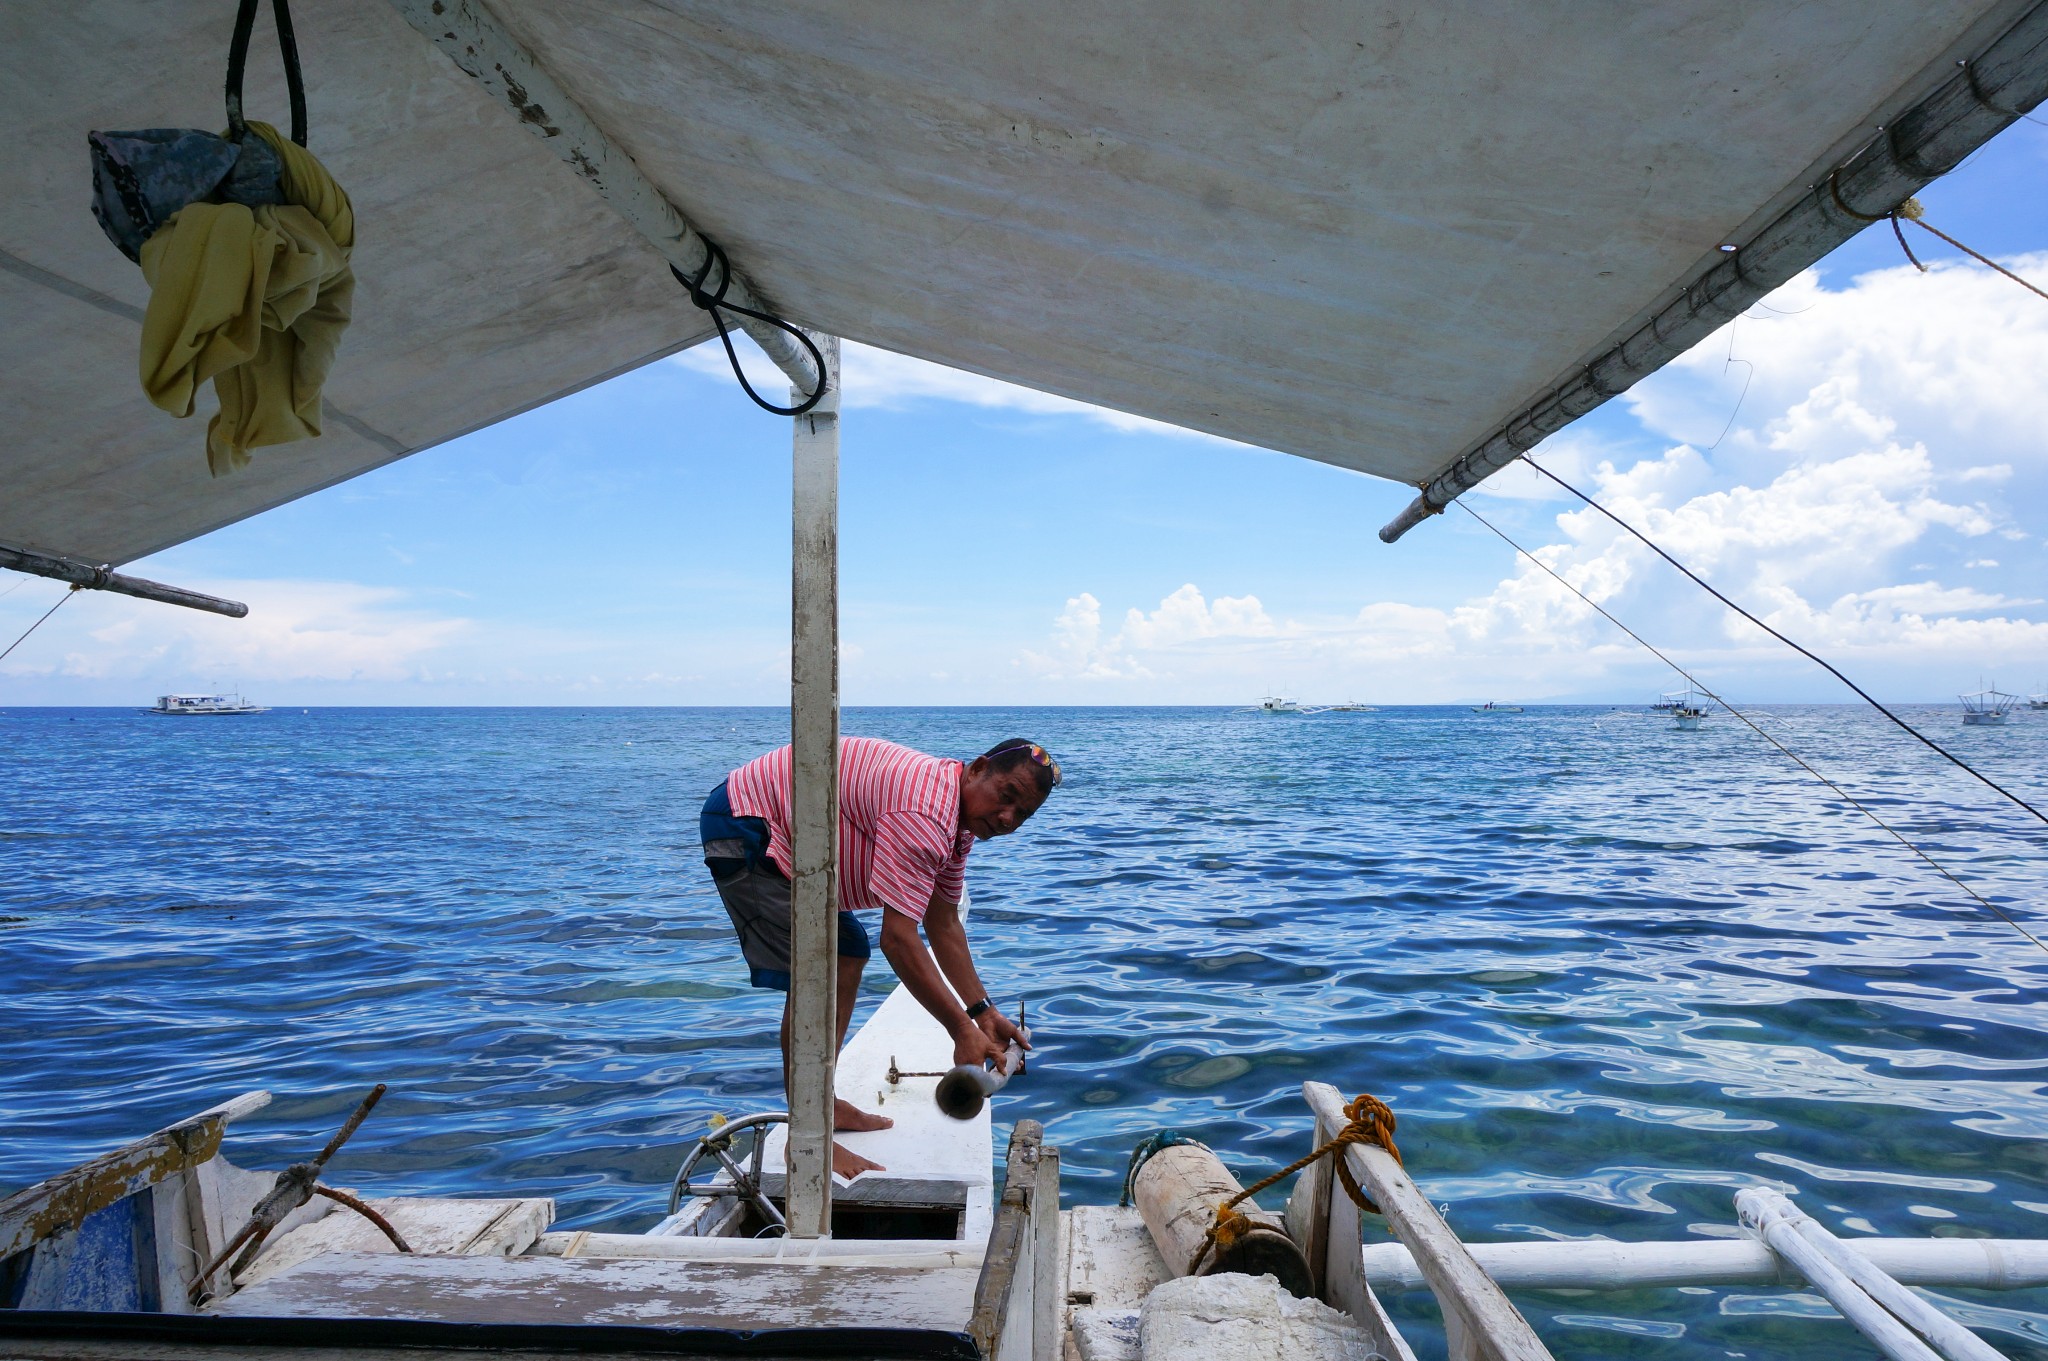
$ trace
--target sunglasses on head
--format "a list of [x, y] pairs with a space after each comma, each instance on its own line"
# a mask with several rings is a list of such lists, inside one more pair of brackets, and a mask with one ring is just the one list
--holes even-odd
[[1056, 788], [1062, 783], [1062, 772], [1058, 763], [1041, 745], [1031, 743], [1003, 749], [993, 754], [1006, 756], [1015, 752], [1023, 752], [1033, 762], [1048, 769], [1050, 773], [1052, 786]]

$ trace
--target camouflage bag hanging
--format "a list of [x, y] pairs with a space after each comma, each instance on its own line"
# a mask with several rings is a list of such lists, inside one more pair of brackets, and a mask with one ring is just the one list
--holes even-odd
[[[195, 129], [161, 128], [87, 133], [93, 172], [93, 213], [112, 243], [128, 258], [139, 263], [142, 244], [180, 209], [193, 202], [234, 202], [250, 206], [283, 204], [278, 155], [261, 137], [249, 137], [240, 95], [258, 0], [241, 0], [230, 50], [226, 88], [228, 130], [225, 136]], [[291, 104], [292, 141], [304, 147], [307, 135], [304, 89], [287, 0], [272, 0]]]

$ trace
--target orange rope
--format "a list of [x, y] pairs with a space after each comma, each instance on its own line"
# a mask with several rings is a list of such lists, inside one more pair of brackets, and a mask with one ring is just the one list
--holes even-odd
[[1388, 1105], [1371, 1094], [1360, 1094], [1343, 1108], [1348, 1122], [1336, 1135], [1315, 1150], [1219, 1204], [1215, 1220], [1184, 1274], [1195, 1276], [1212, 1250], [1226, 1251], [1254, 1226], [1248, 1216], [1234, 1208], [1240, 1203], [1289, 1176], [1334, 1153], [1337, 1175], [1347, 1194], [1360, 1209], [1376, 1214], [1382, 1213], [1357, 1185], [1341, 1152], [1346, 1145], [1371, 1143], [1387, 1151], [1399, 1165], [1402, 1159], [1393, 1139], [1397, 1119]]

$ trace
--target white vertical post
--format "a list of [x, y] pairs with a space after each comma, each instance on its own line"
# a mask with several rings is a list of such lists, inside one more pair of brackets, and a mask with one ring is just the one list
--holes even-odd
[[[814, 335], [826, 362], [828, 392], [814, 409], [794, 419], [792, 710], [793, 772], [791, 998], [792, 1042], [786, 1210], [789, 1232], [795, 1238], [829, 1237], [831, 1218], [830, 1160], [837, 1033], [836, 1019], [838, 766], [839, 702], [838, 694], [837, 523], [839, 384], [839, 340]], [[792, 392], [792, 403], [808, 394]]]

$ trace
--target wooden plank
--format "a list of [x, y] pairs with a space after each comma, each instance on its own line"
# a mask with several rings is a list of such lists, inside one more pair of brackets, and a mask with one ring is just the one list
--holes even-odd
[[[372, 1198], [367, 1203], [388, 1219], [419, 1255], [514, 1255], [531, 1246], [554, 1217], [554, 1201], [547, 1199]], [[367, 1218], [342, 1208], [274, 1238], [237, 1281], [244, 1290], [304, 1262], [332, 1253], [397, 1254], [397, 1248]]]
[[919, 1239], [862, 1240], [858, 1239], [717, 1238], [576, 1231], [543, 1234], [524, 1255], [590, 1258], [652, 1258], [699, 1261], [772, 1261], [819, 1267], [881, 1265], [980, 1268], [983, 1244], [951, 1240]]
[[1008, 1315], [1020, 1268], [1028, 1269], [1030, 1206], [1043, 1129], [1036, 1120], [1023, 1119], [1016, 1123], [1009, 1146], [1004, 1190], [995, 1215], [973, 1299], [973, 1306], [966, 1331], [985, 1357], [995, 1358], [1007, 1330]]
[[1174, 1275], [1159, 1255], [1140, 1214], [1134, 1207], [1077, 1206], [1065, 1216], [1067, 1253], [1067, 1302], [1074, 1309], [1097, 1308], [1113, 1312], [1136, 1311], [1151, 1290]]
[[[1313, 1217], [1322, 1234], [1322, 1267], [1317, 1274], [1323, 1301], [1345, 1311], [1367, 1333], [1373, 1347], [1390, 1361], [1415, 1361], [1414, 1354], [1366, 1281], [1361, 1253], [1352, 1246], [1361, 1239], [1361, 1213], [1337, 1180], [1332, 1160], [1324, 1158], [1303, 1174], [1297, 1186], [1297, 1198], [1305, 1184], [1322, 1197], [1321, 1212]], [[1336, 1129], [1317, 1117], [1314, 1138], [1317, 1145], [1334, 1136]], [[1290, 1226], [1297, 1212], [1292, 1199], [1289, 1206]]]
[[78, 1227], [87, 1216], [174, 1174], [214, 1158], [229, 1121], [268, 1102], [269, 1093], [254, 1092], [199, 1114], [0, 1200], [0, 1259], [46, 1238]]
[[793, 593], [791, 699], [793, 748], [791, 985], [788, 1004], [791, 1036], [787, 1218], [790, 1236], [808, 1238], [830, 1236], [832, 1188], [830, 1168], [837, 1030], [838, 650], [838, 345], [835, 338], [819, 336], [831, 387], [823, 402], [793, 421]]
[[[1485, 1356], [1495, 1361], [1551, 1361], [1550, 1353], [1496, 1283], [1481, 1268], [1392, 1156], [1376, 1146], [1353, 1144], [1344, 1150], [1354, 1178], [1382, 1210], [1395, 1235], [1410, 1249], [1439, 1302], [1450, 1328], [1454, 1312], [1460, 1325], [1477, 1335]], [[1325, 1083], [1305, 1083], [1304, 1094], [1320, 1125], [1340, 1129], [1346, 1122], [1341, 1094]]]
[[1061, 1261], [1060, 1168], [1062, 1159], [1058, 1147], [1041, 1145], [1032, 1194], [1033, 1283], [1030, 1361], [1055, 1361], [1061, 1330], [1063, 1268]]
[[407, 1256], [393, 1254], [331, 1253], [307, 1261], [238, 1293], [209, 1311], [229, 1317], [319, 1318], [337, 1316], [481, 1323], [629, 1324], [757, 1329], [807, 1327], [963, 1328], [972, 1307], [977, 1273], [971, 1268], [895, 1267], [831, 1268], [784, 1263], [537, 1257]]

